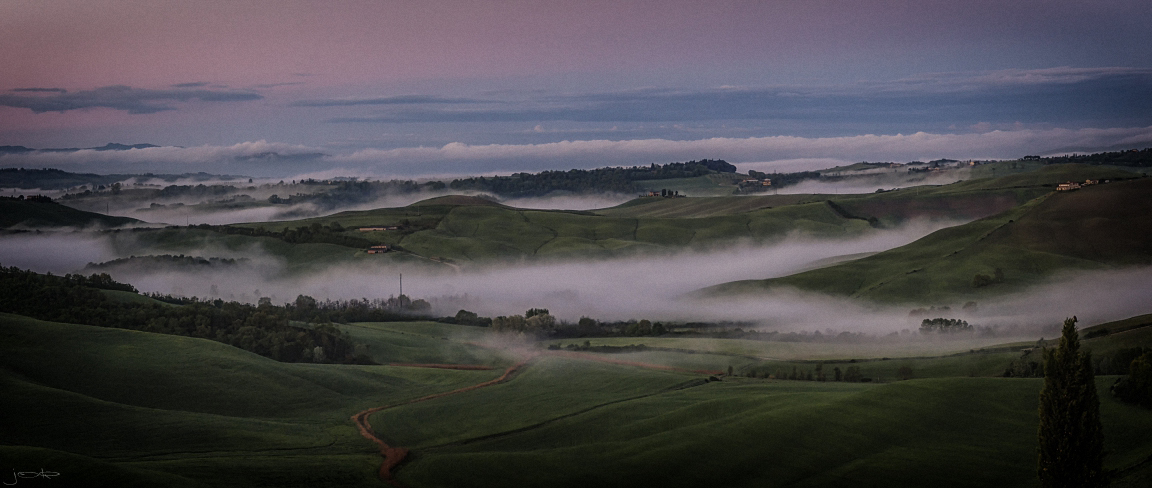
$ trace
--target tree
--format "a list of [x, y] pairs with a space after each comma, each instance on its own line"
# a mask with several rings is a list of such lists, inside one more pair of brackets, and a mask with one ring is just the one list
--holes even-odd
[[1114, 395], [1124, 401], [1137, 404], [1152, 409], [1152, 352], [1147, 352], [1129, 362], [1128, 375], [1111, 388]]
[[1045, 385], [1040, 394], [1039, 417], [1040, 417], [1038, 475], [1043, 487], [1096, 487], [1105, 485], [1103, 466], [1103, 436], [1099, 413], [1099, 401], [1095, 386], [1090, 354], [1080, 351], [1078, 334], [1075, 327], [1076, 316], [1065, 320], [1059, 347], [1045, 353]]
[[907, 380], [913, 378], [913, 371], [911, 367], [907, 365], [899, 367], [896, 373], [897, 380]]
[[849, 366], [844, 373], [843, 377], [843, 381], [848, 382], [860, 382], [863, 380], [863, 376], [858, 366]]

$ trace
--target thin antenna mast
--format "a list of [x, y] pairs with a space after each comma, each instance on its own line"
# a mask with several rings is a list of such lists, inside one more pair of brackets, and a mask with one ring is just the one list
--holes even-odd
[[400, 296], [403, 296], [403, 290], [402, 277], [402, 273], [400, 273]]

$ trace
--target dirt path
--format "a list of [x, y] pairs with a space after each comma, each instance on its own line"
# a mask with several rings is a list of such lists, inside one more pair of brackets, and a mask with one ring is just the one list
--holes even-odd
[[410, 367], [442, 369], [465, 370], [490, 370], [494, 368], [485, 365], [463, 364], [453, 364], [431, 363], [388, 363], [389, 366]]
[[[361, 435], [376, 444], [379, 448], [383, 461], [379, 471], [379, 479], [399, 488], [405, 486], [394, 478], [392, 472], [409, 455], [409, 449], [390, 446], [376, 435], [368, 419], [374, 413], [388, 409], [475, 390], [508, 381], [531, 361], [540, 356], [552, 356], [609, 363], [613, 364], [676, 372], [710, 375], [720, 375], [722, 371], [702, 370], [693, 370], [663, 365], [611, 359], [589, 353], [550, 350], [536, 352], [505, 370], [500, 377], [470, 386], [402, 402], [364, 410], [350, 417], [356, 424]], [[479, 365], [424, 364], [410, 363], [391, 363], [392, 366], [401, 366], [476, 370], [492, 368]]]
[[407, 457], [409, 450], [401, 447], [392, 447], [376, 436], [368, 419], [372, 414], [387, 409], [434, 399], [465, 392], [505, 382], [527, 365], [532, 358], [529, 358], [510, 367], [499, 377], [485, 382], [451, 391], [434, 394], [403, 402], [364, 410], [350, 417], [356, 424], [361, 435], [379, 446], [383, 461], [379, 471], [380, 479], [393, 485], [402, 487], [403, 485], [393, 478], [391, 471]]

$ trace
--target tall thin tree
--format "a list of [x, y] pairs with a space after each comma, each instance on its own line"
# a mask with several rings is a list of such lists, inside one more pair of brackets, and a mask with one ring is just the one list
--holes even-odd
[[1065, 320], [1059, 347], [1045, 352], [1045, 385], [1040, 394], [1039, 414], [1040, 418], [1038, 475], [1044, 488], [1092, 488], [1106, 485], [1103, 467], [1103, 435], [1099, 412], [1099, 403], [1089, 354], [1081, 351], [1075, 324], [1078, 320], [1074, 317]]

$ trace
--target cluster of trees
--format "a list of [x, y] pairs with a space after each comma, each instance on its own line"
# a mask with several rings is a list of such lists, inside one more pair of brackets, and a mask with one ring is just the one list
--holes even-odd
[[[1152, 353], [1152, 348], [1142, 347], [1133, 347], [1131, 348], [1122, 348], [1114, 351], [1109, 354], [1102, 355], [1094, 361], [1094, 373], [1100, 375], [1125, 375], [1130, 374], [1131, 369], [1131, 365], [1135, 360], [1148, 353]], [[1090, 334], [1085, 334], [1084, 338], [1090, 338]]]
[[528, 336], [545, 337], [552, 335], [557, 327], [557, 322], [547, 309], [534, 308], [528, 310], [524, 315], [500, 316], [491, 319], [491, 326], [496, 332], [524, 334]]
[[972, 332], [974, 329], [967, 321], [959, 319], [935, 318], [931, 319], [923, 319], [919, 330], [922, 334], [939, 333], [947, 333]]
[[431, 304], [423, 299], [413, 300], [405, 294], [385, 299], [333, 300], [318, 301], [312, 297], [300, 294], [293, 303], [287, 303], [284, 307], [292, 320], [316, 323], [382, 322], [410, 320], [414, 317], [428, 317], [431, 313]]
[[624, 168], [610, 167], [587, 170], [576, 169], [565, 171], [546, 171], [538, 173], [517, 173], [509, 176], [473, 177], [453, 180], [447, 186], [453, 190], [462, 190], [486, 192], [507, 196], [540, 196], [556, 190], [578, 193], [612, 192], [623, 193], [633, 193], [642, 190], [636, 181], [694, 177], [717, 173], [735, 173], [736, 167], [722, 160], [704, 160], [672, 163], [662, 165], [638, 166]]
[[440, 322], [447, 323], [483, 327], [490, 327], [493, 323], [492, 318], [482, 317], [475, 313], [461, 308], [454, 317], [446, 317], [439, 319]]
[[305, 203], [310, 203], [322, 209], [336, 208], [353, 204], [368, 202], [387, 195], [416, 193], [424, 191], [435, 191], [445, 189], [447, 185], [439, 181], [431, 181], [422, 183], [412, 180], [364, 181], [328, 181], [302, 180], [300, 184], [313, 185], [331, 185], [327, 189], [311, 193], [299, 193], [283, 198], [276, 195], [269, 197], [268, 201], [273, 204], [282, 204], [289, 205]]
[[19, 195], [15, 197], [8, 197], [0, 196], [0, 199], [18, 201], [24, 201], [42, 203], [53, 203], [52, 198], [42, 195]]
[[198, 184], [196, 185], [170, 185], [160, 189], [149, 192], [148, 197], [162, 199], [189, 198], [208, 198], [226, 196], [234, 193], [238, 190], [235, 186], [229, 185], [221, 185], [217, 184], [211, 185]]
[[344, 234], [345, 229], [337, 221], [326, 225], [316, 222], [306, 226], [301, 226], [293, 228], [286, 228], [280, 231], [269, 231], [261, 227], [252, 228], [227, 225], [221, 226], [212, 226], [205, 223], [195, 227], [231, 235], [241, 235], [257, 237], [270, 237], [280, 239], [290, 243], [324, 243], [356, 248], [366, 248], [376, 243], [362, 237]]
[[372, 363], [365, 355], [355, 355], [356, 348], [348, 337], [329, 324], [309, 328], [290, 325], [295, 316], [289, 308], [273, 306], [267, 300], [258, 306], [220, 300], [208, 302], [193, 298], [182, 301], [182, 306], [169, 306], [157, 303], [131, 303], [112, 299], [95, 287], [127, 291], [136, 291], [131, 285], [115, 282], [106, 273], [87, 277], [75, 275], [58, 276], [44, 275], [14, 267], [0, 267], [0, 311], [49, 321], [136, 330], [209, 339], [247, 350], [278, 361], [302, 362]]
[[620, 353], [643, 352], [652, 349], [660, 350], [660, 348], [650, 348], [643, 344], [632, 344], [620, 346], [600, 345], [593, 346], [589, 341], [585, 341], [580, 345], [572, 343], [568, 344], [562, 348], [559, 344], [552, 344], [548, 346], [548, 350], [555, 350], [566, 349], [571, 351], [605, 353]]
[[1152, 148], [1138, 149], [1123, 151], [1105, 152], [1080, 155], [1075, 154], [1043, 158], [1036, 157], [1045, 164], [1057, 164], [1074, 163], [1098, 165], [1112, 165], [1142, 167], [1152, 166]]
[[85, 268], [96, 270], [119, 267], [128, 264], [146, 267], [191, 266], [232, 266], [248, 260], [244, 258], [225, 258], [211, 257], [207, 258], [195, 256], [175, 255], [163, 254], [165, 255], [132, 256], [125, 258], [121, 258], [101, 263], [88, 263]]
[[1152, 349], [1129, 361], [1127, 376], [1118, 380], [1111, 388], [1112, 394], [1123, 401], [1136, 404], [1148, 408], [1152, 408]]
[[[793, 366], [790, 373], [785, 370], [777, 369], [771, 372], [763, 368], [754, 368], [746, 374], [750, 377], [755, 377], [786, 380], [827, 382], [825, 381], [846, 382], [872, 382], [871, 378], [864, 376], [857, 365], [848, 366], [842, 371], [837, 365], [830, 372], [826, 370], [823, 363], [818, 363], [813, 370], [800, 370], [797, 366]], [[909, 375], [911, 374], [909, 367]]]
[[993, 276], [989, 276], [984, 274], [975, 274], [972, 283], [972, 287], [979, 288], [995, 284], [1004, 283], [1004, 273], [1002, 268], [995, 268], [994, 271]]
[[117, 282], [108, 273], [100, 273], [87, 276], [79, 274], [67, 274], [60, 278], [64, 284], [72, 286], [88, 287], [109, 290], [116, 290], [136, 293], [137, 289], [130, 284]]
[[1045, 343], [1041, 338], [1034, 347], [1024, 349], [1020, 357], [1012, 361], [1006, 368], [1002, 376], [1006, 377], [1029, 378], [1033, 378], [1043, 377], [1044, 373], [1043, 368], [1044, 355], [1046, 354]]

